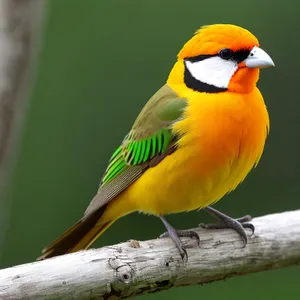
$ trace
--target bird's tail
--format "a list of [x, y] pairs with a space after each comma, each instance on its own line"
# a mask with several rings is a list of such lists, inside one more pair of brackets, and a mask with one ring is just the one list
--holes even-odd
[[48, 258], [73, 252], [88, 248], [115, 220], [104, 220], [101, 223], [101, 218], [105, 210], [106, 206], [104, 206], [94, 212], [90, 215], [81, 219], [47, 247], [44, 250], [43, 248], [42, 255], [36, 259], [41, 260]]

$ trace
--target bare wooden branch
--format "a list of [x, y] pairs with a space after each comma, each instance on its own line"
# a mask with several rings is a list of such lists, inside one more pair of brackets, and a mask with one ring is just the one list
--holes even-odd
[[4, 238], [6, 220], [8, 215], [9, 203], [6, 198], [6, 189], [9, 182], [12, 167], [16, 153], [22, 121], [25, 115], [27, 101], [30, 90], [30, 85], [35, 67], [38, 47], [38, 42], [42, 26], [44, 0], [0, 0], [0, 225], [1, 229], [0, 234], [0, 251], [1, 249], [1, 242]]
[[0, 270], [0, 299], [10, 300], [43, 299], [83, 300], [88, 299], [119, 299], [163, 290], [175, 287], [207, 283], [234, 276], [300, 264], [300, 210], [270, 215], [254, 219], [253, 223], [257, 229], [255, 235], [249, 238], [248, 244], [245, 248], [240, 238], [233, 230], [209, 230], [199, 229], [201, 240], [200, 249], [196, 241], [186, 238], [184, 240], [188, 247], [188, 261], [183, 261], [173, 243], [169, 238], [151, 240], [142, 242], [133, 241], [111, 246], [79, 252], [54, 258], [39, 262], [30, 263], [6, 269]]

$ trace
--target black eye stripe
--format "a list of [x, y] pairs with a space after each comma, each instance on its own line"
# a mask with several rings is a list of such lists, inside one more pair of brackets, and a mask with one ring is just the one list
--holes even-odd
[[[232, 57], [229, 59], [232, 59], [236, 61], [238, 63], [242, 62], [243, 60], [247, 58], [250, 53], [250, 50], [246, 49], [239, 49], [241, 50], [233, 51], [232, 52]], [[189, 61], [193, 63], [196, 62], [202, 61], [208, 58], [220, 56], [220, 52], [216, 54], [206, 55], [200, 55], [192, 57], [185, 58], [186, 61]]]
[[218, 56], [218, 54], [215, 54], [211, 55], [200, 55], [192, 57], [189, 57], [184, 60], [186, 60], [192, 62], [198, 62], [206, 59], [209, 58]]
[[246, 59], [249, 55], [250, 54], [250, 50], [246, 49], [240, 49], [242, 50], [235, 51], [233, 55], [233, 59], [239, 63]]

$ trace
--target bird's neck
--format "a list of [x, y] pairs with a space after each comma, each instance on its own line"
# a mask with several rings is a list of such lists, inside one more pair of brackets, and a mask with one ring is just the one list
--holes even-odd
[[248, 68], [244, 67], [246, 68], [239, 68], [232, 77], [229, 83], [228, 87], [228, 91], [240, 93], [249, 93], [253, 91], [259, 78], [259, 69], [252, 69]]

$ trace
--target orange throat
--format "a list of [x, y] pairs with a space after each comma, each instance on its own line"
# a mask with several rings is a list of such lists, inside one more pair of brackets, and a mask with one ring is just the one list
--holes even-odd
[[234, 75], [232, 77], [229, 83], [228, 87], [228, 91], [240, 93], [250, 93], [256, 86], [256, 84], [259, 78], [259, 69], [250, 69], [245, 66], [244, 63], [240, 63], [238, 68]]

